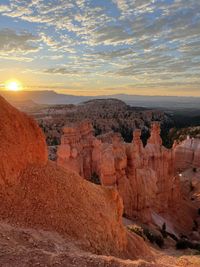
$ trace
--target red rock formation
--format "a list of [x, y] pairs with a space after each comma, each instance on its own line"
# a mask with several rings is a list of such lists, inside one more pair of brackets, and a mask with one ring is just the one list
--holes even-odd
[[[131, 217], [138, 217], [147, 222], [152, 220], [151, 215], [153, 211], [160, 213], [167, 211], [170, 205], [176, 205], [179, 201], [180, 196], [178, 187], [172, 171], [172, 152], [161, 145], [160, 128], [158, 123], [153, 123], [152, 128], [151, 135], [145, 147], [143, 147], [140, 137], [140, 131], [138, 130], [134, 133], [133, 144], [127, 144], [127, 154], [128, 160], [127, 171], [126, 171], [130, 187], [132, 188], [129, 193], [129, 198], [132, 198], [131, 204], [125, 205], [125, 213]], [[176, 200], [174, 197], [173, 188], [176, 184], [176, 191], [177, 189]], [[119, 187], [119, 192], [123, 192], [121, 194], [126, 195], [123, 199], [127, 196]], [[129, 203], [131, 201], [125, 201]]]
[[[126, 255], [127, 238], [125, 230], [122, 224], [122, 219], [123, 205], [118, 193], [115, 189], [104, 188], [88, 182], [83, 179], [76, 173], [62, 169], [53, 163], [47, 162], [47, 154], [43, 136], [37, 125], [34, 121], [18, 111], [0, 97], [0, 135], [1, 139], [0, 146], [0, 156], [1, 160], [0, 169], [0, 219], [19, 225], [53, 231], [56, 231], [65, 236], [69, 236], [73, 239], [78, 241], [80, 245], [88, 250], [98, 253], [120, 255]], [[81, 147], [85, 147], [87, 154], [90, 148], [88, 144], [92, 144], [90, 133], [91, 129], [87, 126], [81, 124], [81, 136], [75, 135], [73, 129], [67, 129], [70, 139], [68, 140], [62, 140], [66, 149], [64, 159], [72, 159], [77, 163], [76, 159], [80, 156], [79, 152]], [[88, 142], [80, 144], [80, 138], [84, 138]], [[82, 162], [87, 166], [86, 161]]]
[[59, 146], [57, 153], [58, 157], [57, 161], [59, 165], [77, 172], [82, 176], [89, 179], [92, 173], [91, 166], [91, 161], [93, 144], [94, 138], [92, 134], [93, 130], [91, 124], [86, 121], [84, 123], [80, 123], [77, 126], [73, 125], [70, 127], [65, 127], [63, 130], [64, 134], [61, 139], [61, 146]]
[[17, 182], [17, 178], [20, 174], [23, 169], [25, 169], [28, 164], [38, 164], [42, 165], [46, 164], [47, 160], [47, 149], [44, 137], [42, 132], [34, 120], [28, 117], [24, 114], [15, 109], [7, 102], [0, 96], [0, 158], [0, 184], [15, 183]]
[[200, 167], [200, 140], [189, 137], [179, 144], [175, 143], [173, 148], [174, 156], [175, 171], [182, 171], [192, 167]]
[[[126, 214], [133, 218], [135, 216], [146, 222], [151, 221], [152, 213], [159, 218], [156, 213], [165, 213], [169, 210], [169, 217], [171, 208], [176, 205], [180, 198], [179, 193], [179, 184], [173, 176], [173, 162], [172, 151], [162, 147], [159, 135], [159, 127], [156, 123], [152, 127], [152, 134], [145, 148], [142, 145], [140, 138], [140, 131], [134, 132], [134, 139], [132, 144], [126, 144], [120, 141], [118, 137], [113, 136], [112, 143], [103, 143], [92, 136], [92, 130], [89, 124], [81, 124], [77, 129], [71, 128], [66, 129], [59, 152], [61, 164], [72, 164], [73, 172], [57, 166], [53, 163], [47, 161], [47, 152], [43, 137], [37, 125], [30, 119], [10, 106], [7, 102], [0, 98], [0, 105], [1, 123], [0, 134], [1, 138], [0, 149], [1, 162], [0, 167], [0, 219], [19, 226], [59, 232], [68, 241], [74, 242], [86, 250], [105, 255], [114, 255], [124, 257], [152, 257], [143, 240], [131, 233], [127, 234], [122, 224], [123, 204], [119, 192], [123, 198]], [[75, 172], [83, 173], [85, 177], [95, 171], [99, 174], [103, 184], [109, 186], [108, 188], [95, 185], [86, 181]], [[84, 262], [89, 262], [94, 266], [98, 265], [98, 261], [91, 262], [91, 255], [83, 254]], [[186, 214], [184, 209], [176, 209], [176, 213], [181, 215], [180, 221]], [[111, 258], [112, 266], [117, 262], [119, 266], [128, 264]], [[48, 261], [52, 263], [55, 255]], [[142, 265], [151, 266], [151, 264], [142, 263]], [[19, 253], [23, 252], [20, 246]], [[102, 266], [105, 265], [102, 258]], [[177, 217], [174, 212], [173, 217]], [[69, 260], [74, 262], [74, 258]]]
[[[124, 213], [129, 217], [142, 219], [143, 222], [152, 222], [152, 212], [163, 213], [171, 207], [176, 208], [180, 200], [180, 189], [177, 176], [175, 179], [173, 172], [173, 163], [172, 150], [165, 149], [162, 145], [162, 141], [160, 135], [160, 124], [156, 122], [152, 124], [151, 136], [144, 148], [140, 138], [141, 130], [134, 131], [132, 143], [123, 143], [118, 135], [109, 135], [99, 139], [107, 142], [103, 143], [92, 136], [90, 130], [90, 135], [79, 139], [77, 147], [81, 148], [78, 153], [80, 156], [78, 162], [80, 163], [74, 167], [75, 171], [79, 172], [84, 169], [91, 170], [91, 173], [95, 172], [100, 176], [101, 182], [104, 186], [116, 186], [123, 200], [124, 206]], [[62, 162], [62, 156], [58, 155], [58, 164], [68, 168], [77, 162], [75, 160]], [[66, 131], [64, 135], [65, 140], [70, 140], [70, 135]], [[74, 130], [80, 137], [80, 125]], [[63, 145], [61, 145], [58, 152], [65, 150]], [[85, 170], [81, 175], [87, 179]], [[87, 147], [88, 151], [83, 147]], [[84, 162], [88, 162], [86, 166]]]

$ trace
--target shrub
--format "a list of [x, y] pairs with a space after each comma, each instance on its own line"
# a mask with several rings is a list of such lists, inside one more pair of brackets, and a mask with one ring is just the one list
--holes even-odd
[[188, 248], [200, 251], [200, 243], [192, 242], [187, 239], [181, 238], [183, 239], [178, 240], [176, 244], [176, 249], [182, 250], [180, 249], [186, 249]]
[[200, 251], [200, 243], [194, 242], [192, 242], [187, 239], [181, 238], [183, 239], [179, 239], [176, 244], [176, 249], [188, 249], [186, 248], [194, 249]]
[[153, 235], [151, 231], [150, 233], [150, 230], [146, 228], [144, 230], [144, 234], [151, 243], [154, 243], [155, 240]]
[[128, 226], [128, 229], [132, 232], [138, 235], [144, 239], [145, 241], [145, 239], [144, 235], [143, 230], [140, 226], [132, 225], [133, 226]]
[[156, 243], [161, 249], [164, 245], [164, 240], [162, 236], [154, 233], [148, 229], [146, 227], [144, 230], [144, 234], [151, 243]]
[[200, 243], [193, 243], [192, 245], [193, 249], [198, 250], [200, 253]]
[[162, 248], [164, 244], [164, 240], [162, 236], [153, 232], [154, 231], [151, 231], [147, 228], [143, 228], [139, 226], [135, 225], [131, 226], [128, 226], [128, 229], [132, 232], [133, 232], [141, 237], [145, 240], [146, 238], [153, 244], [155, 243], [157, 245], [161, 248]]
[[167, 235], [171, 237], [173, 240], [178, 241], [178, 239], [174, 234], [167, 232]]
[[90, 180], [91, 182], [96, 184], [99, 185], [101, 184], [99, 176], [95, 171], [94, 174], [93, 172], [90, 178]]
[[166, 225], [166, 223], [163, 223], [161, 231], [161, 233], [163, 237], [163, 238], [167, 238]]
[[161, 249], [164, 245], [164, 240], [162, 236], [158, 235], [156, 235], [155, 238], [155, 242]]
[[186, 239], [182, 238], [184, 239], [179, 239], [176, 244], [176, 249], [181, 250], [182, 249], [186, 249], [190, 247], [190, 243], [189, 245], [190, 242]]

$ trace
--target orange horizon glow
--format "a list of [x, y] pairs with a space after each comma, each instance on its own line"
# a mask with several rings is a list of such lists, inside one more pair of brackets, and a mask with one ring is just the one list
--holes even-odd
[[[126, 87], [123, 93], [121, 89], [111, 90], [108, 88], [102, 88], [93, 90], [89, 89], [59, 89], [55, 87], [56, 88], [42, 88], [38, 89], [40, 86], [33, 88], [30, 89], [28, 86], [22, 86], [22, 83], [18, 81], [14, 80], [10, 80], [6, 82], [5, 82], [4, 86], [0, 89], [0, 91], [17, 92], [47, 91], [51, 91], [55, 92], [59, 94], [66, 94], [78, 96], [110, 96], [118, 94], [132, 95], [145, 96], [164, 96], [162, 97], [168, 96], [189, 97], [200, 97], [200, 93], [196, 92], [198, 93], [193, 94], [189, 91], [182, 92], [178, 93], [176, 93], [168, 89], [168, 90], [162, 88], [159, 90], [152, 90], [142, 89], [138, 90], [138, 88], [134, 88], [130, 89]], [[168, 91], [168, 94], [166, 94], [166, 91]], [[160, 91], [159, 93], [157, 92]]]
[[15, 79], [11, 79], [13, 80], [9, 80], [5, 82], [5, 90], [7, 91], [11, 91], [16, 92], [21, 91], [23, 90], [23, 86], [22, 86], [21, 82]]
[[37, 83], [33, 82], [32, 77], [28, 77], [28, 81], [19, 75], [17, 76], [21, 78], [9, 78], [5, 81], [0, 82], [0, 91], [19, 92], [23, 93], [31, 91], [53, 91], [59, 94], [68, 94], [78, 96], [106, 96], [110, 95], [110, 96], [118, 94], [134, 95], [143, 96], [171, 96], [194, 97], [200, 97], [200, 91], [195, 87], [188, 90], [187, 85], [183, 87], [178, 86], [154, 88], [150, 85], [147, 89], [143, 84], [135, 84], [137, 85], [130, 84], [126, 84], [114, 87], [111, 86], [107, 87], [95, 84], [80, 84], [67, 88], [64, 83], [57, 83], [49, 85], [45, 82], [37, 85]]

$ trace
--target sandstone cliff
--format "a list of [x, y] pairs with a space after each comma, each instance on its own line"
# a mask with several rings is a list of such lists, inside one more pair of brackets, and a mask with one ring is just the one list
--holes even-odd
[[175, 142], [173, 149], [174, 153], [175, 170], [178, 171], [182, 171], [192, 167], [200, 167], [200, 140], [196, 138], [191, 138], [188, 136], [185, 140], [179, 143]]
[[[56, 231], [64, 236], [70, 236], [73, 240], [77, 240], [81, 246], [88, 250], [102, 254], [125, 255], [127, 246], [127, 238], [125, 230], [122, 224], [122, 217], [123, 207], [121, 199], [115, 189], [106, 189], [90, 183], [82, 179], [79, 175], [56, 166], [54, 163], [47, 162], [47, 155], [45, 143], [43, 135], [34, 121], [18, 111], [7, 103], [4, 99], [0, 98], [0, 122], [1, 126], [0, 131], [1, 140], [0, 145], [0, 156], [1, 160], [0, 167], [0, 218], [14, 224], [47, 230]], [[72, 157], [76, 157], [77, 152], [74, 148], [71, 152]], [[87, 134], [87, 130], [86, 133], [82, 127], [83, 134]]]

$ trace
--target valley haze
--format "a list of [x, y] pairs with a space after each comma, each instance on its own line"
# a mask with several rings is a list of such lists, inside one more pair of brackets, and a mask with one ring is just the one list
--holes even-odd
[[56, 105], [65, 104], [79, 104], [86, 101], [90, 100], [99, 99], [104, 99], [115, 98], [123, 101], [128, 104], [132, 106], [141, 107], [151, 108], [168, 109], [178, 109], [189, 108], [200, 109], [200, 97], [173, 96], [161, 96], [157, 95], [153, 96], [138, 95], [120, 94], [107, 95], [87, 96], [81, 96], [65, 94], [58, 93], [54, 91], [48, 90], [43, 91], [24, 91], [16, 92], [4, 91], [0, 91], [0, 94], [8, 100], [14, 103], [31, 100], [36, 104]]

